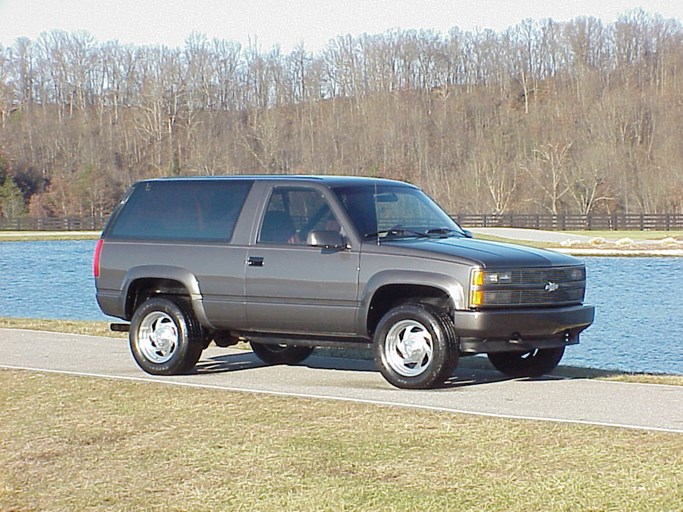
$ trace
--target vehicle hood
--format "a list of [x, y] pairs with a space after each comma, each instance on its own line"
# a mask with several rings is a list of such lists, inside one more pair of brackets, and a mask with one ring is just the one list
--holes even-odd
[[531, 267], [566, 266], [581, 264], [580, 259], [554, 251], [513, 244], [488, 241], [471, 238], [444, 237], [438, 238], [401, 239], [381, 242], [381, 247], [390, 248], [392, 253], [409, 255], [426, 258], [473, 263], [486, 268], [508, 268]]

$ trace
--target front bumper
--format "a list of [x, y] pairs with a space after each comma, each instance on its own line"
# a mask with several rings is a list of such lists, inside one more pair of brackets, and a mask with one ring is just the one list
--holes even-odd
[[591, 325], [594, 319], [595, 307], [590, 305], [553, 308], [518, 309], [471, 311], [455, 311], [454, 316], [455, 327], [460, 340], [460, 351], [465, 354], [470, 353], [509, 351], [526, 351], [537, 348], [550, 348], [579, 343], [579, 333]]

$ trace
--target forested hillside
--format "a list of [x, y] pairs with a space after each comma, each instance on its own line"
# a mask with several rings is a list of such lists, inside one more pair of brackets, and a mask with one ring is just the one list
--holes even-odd
[[50, 32], [35, 40], [19, 39], [10, 47], [0, 47], [0, 216], [106, 215], [130, 183], [141, 178], [175, 175], [265, 173], [309, 173], [371, 175], [407, 180], [424, 188], [451, 212], [515, 213], [677, 213], [683, 212], [683, 28], [679, 22], [639, 11], [627, 13], [611, 25], [589, 17], [562, 23], [528, 20], [501, 33], [489, 31], [464, 32], [454, 28], [447, 35], [423, 31], [396, 31], [359, 37], [337, 36], [318, 54], [301, 46], [290, 53], [191, 34], [183, 48], [139, 47], [96, 41], [86, 33]]

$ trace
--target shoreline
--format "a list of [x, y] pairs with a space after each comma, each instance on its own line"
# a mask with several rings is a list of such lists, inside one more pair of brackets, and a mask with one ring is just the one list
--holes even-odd
[[617, 257], [683, 257], [683, 238], [680, 232], [675, 231], [665, 235], [660, 233], [661, 238], [645, 238], [644, 236], [658, 236], [653, 233], [643, 232], [618, 232], [610, 233], [610, 237], [600, 236], [601, 232], [593, 234], [579, 234], [575, 232], [549, 231], [520, 228], [475, 228], [470, 230], [484, 239], [503, 242], [513, 243], [552, 250], [558, 252], [578, 256]]
[[[479, 239], [530, 246], [547, 249], [575, 256], [614, 257], [683, 257], [683, 240], [670, 239], [660, 240], [632, 240], [627, 238], [606, 240], [600, 237], [593, 237], [563, 232], [553, 232], [537, 230], [506, 228], [484, 228], [472, 230]], [[12, 231], [4, 232], [0, 231], [0, 242], [92, 240], [98, 240], [101, 231]]]
[[591, 248], [579, 248], [549, 247], [549, 249], [562, 253], [577, 256], [621, 257], [683, 257], [683, 249], [631, 249]]

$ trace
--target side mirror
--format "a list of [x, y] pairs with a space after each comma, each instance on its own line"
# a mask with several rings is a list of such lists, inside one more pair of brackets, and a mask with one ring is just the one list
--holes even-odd
[[470, 231], [466, 229], [463, 229], [462, 231], [466, 238], [473, 238], [473, 233]]
[[346, 249], [347, 245], [339, 232], [327, 230], [317, 230], [308, 232], [306, 244], [309, 246], [318, 247], [326, 249]]

